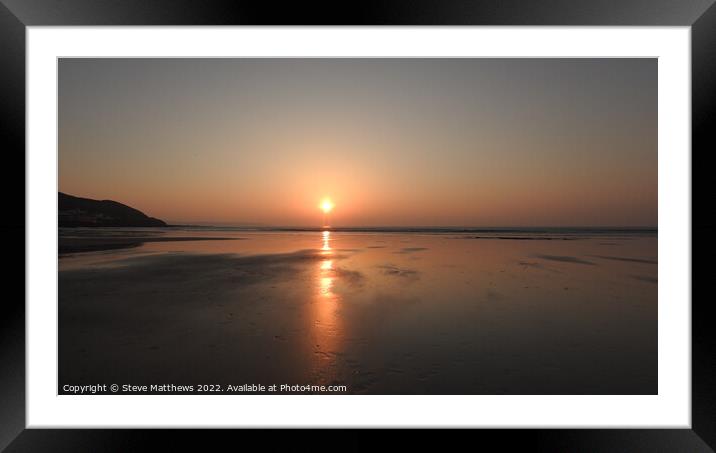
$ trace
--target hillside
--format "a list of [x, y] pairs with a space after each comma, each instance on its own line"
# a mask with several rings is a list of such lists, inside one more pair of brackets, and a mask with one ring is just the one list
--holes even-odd
[[167, 225], [164, 221], [150, 217], [138, 210], [118, 202], [110, 200], [96, 200], [72, 196], [58, 192], [58, 215], [59, 227], [161, 227]]

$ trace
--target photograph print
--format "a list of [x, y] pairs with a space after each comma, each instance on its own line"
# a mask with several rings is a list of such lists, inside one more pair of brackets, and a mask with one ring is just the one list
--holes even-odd
[[658, 394], [657, 351], [658, 298], [657, 58], [59, 58], [58, 63], [58, 394], [465, 395], [521, 395]]

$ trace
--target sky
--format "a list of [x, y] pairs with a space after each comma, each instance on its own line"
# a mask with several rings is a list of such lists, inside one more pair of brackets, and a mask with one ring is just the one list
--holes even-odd
[[657, 226], [657, 59], [479, 59], [475, 58], [377, 59], [59, 59], [59, 190], [75, 196], [119, 201], [170, 223], [296, 226], [319, 226], [324, 221], [318, 204], [328, 196], [335, 206], [328, 221], [336, 226]]

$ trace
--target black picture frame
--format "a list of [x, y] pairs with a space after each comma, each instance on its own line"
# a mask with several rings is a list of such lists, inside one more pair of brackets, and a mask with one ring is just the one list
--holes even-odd
[[[25, 256], [24, 244], [14, 238], [25, 237], [25, 200], [19, 196], [19, 187], [24, 187], [25, 149], [25, 35], [27, 26], [184, 25], [426, 25], [457, 26], [462, 25], [691, 26], [692, 88], [692, 201], [711, 199], [715, 189], [698, 173], [709, 171], [704, 159], [716, 148], [716, 18], [715, 0], [471, 0], [413, 1], [289, 2], [279, 5], [267, 1], [111, 0], [0, 0], [0, 138], [5, 174], [1, 181], [5, 202], [2, 229], [13, 257]], [[710, 299], [692, 297], [692, 429], [544, 430], [485, 430], [460, 432], [460, 437], [474, 437], [469, 442], [496, 441], [508, 448], [518, 446], [540, 451], [712, 451], [716, 450], [716, 340], [708, 310]], [[211, 442], [233, 442], [237, 431], [131, 430], [61, 430], [25, 429], [25, 299], [25, 283], [19, 293], [3, 298], [0, 309], [0, 448], [9, 451], [131, 451], [176, 445], [205, 447]], [[694, 249], [693, 240], [712, 234], [716, 228], [705, 213], [697, 215], [692, 206], [692, 288], [703, 286], [709, 267], [695, 265], [697, 260], [713, 253], [714, 246], [704, 240]], [[241, 442], [261, 442], [271, 449], [278, 446], [277, 442], [290, 442], [293, 448], [321, 448], [313, 434], [304, 431], [285, 436], [265, 436], [260, 433], [241, 432]], [[6, 291], [24, 282], [25, 267], [9, 260], [4, 275]], [[418, 441], [423, 446], [444, 448], [444, 442], [427, 439], [423, 432], [413, 432], [401, 439], [380, 441], [390, 449], [390, 442]], [[369, 448], [370, 442], [354, 431], [344, 433], [340, 448]]]

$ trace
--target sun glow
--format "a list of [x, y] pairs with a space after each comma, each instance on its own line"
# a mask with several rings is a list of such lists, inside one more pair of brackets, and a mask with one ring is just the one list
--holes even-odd
[[320, 205], [320, 209], [325, 213], [330, 213], [330, 212], [334, 207], [335, 206], [331, 200], [327, 198], [326, 198], [321, 201]]

